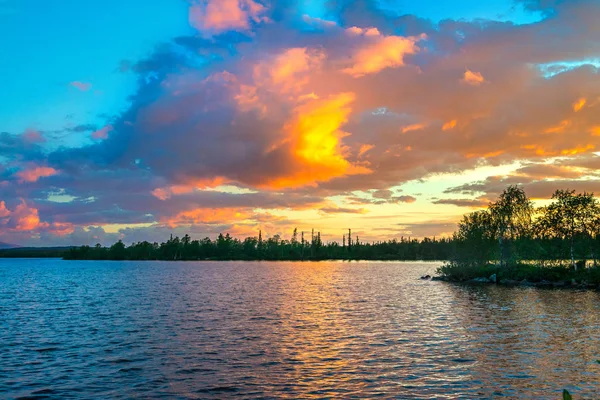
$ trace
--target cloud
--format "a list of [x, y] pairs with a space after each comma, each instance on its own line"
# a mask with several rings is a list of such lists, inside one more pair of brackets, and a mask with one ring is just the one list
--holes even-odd
[[576, 102], [573, 103], [573, 109], [576, 113], [577, 112], [581, 111], [586, 104], [587, 103], [587, 99], [583, 98], [581, 98], [576, 101]]
[[0, 227], [4, 226], [3, 230], [7, 229], [10, 231], [31, 231], [35, 229], [40, 225], [40, 221], [37, 209], [28, 205], [23, 198], [19, 203], [12, 211], [8, 210], [4, 201], [0, 202]]
[[251, 219], [252, 215], [252, 212], [246, 209], [224, 208], [199, 208], [180, 212], [173, 216], [165, 218], [161, 222], [173, 227], [174, 226], [188, 225], [204, 223], [217, 224], [230, 223], [234, 221]]
[[10, 216], [11, 214], [10, 209], [9, 211], [6, 207], [5, 201], [0, 201], [0, 223], [1, 225], [1, 220]]
[[440, 199], [432, 202], [433, 204], [454, 205], [460, 207], [479, 208], [486, 207], [490, 202], [485, 199]]
[[96, 131], [96, 125], [92, 124], [79, 124], [81, 125], [76, 125], [67, 129], [68, 131], [75, 132], [79, 132]]
[[91, 134], [91, 138], [97, 140], [103, 139], [107, 139], [108, 137], [109, 131], [110, 133], [113, 129], [112, 125], [107, 125], [99, 130], [95, 131]]
[[337, 207], [324, 207], [319, 209], [319, 211], [325, 214], [365, 214], [369, 211], [363, 208], [355, 209], [357, 208]]
[[58, 172], [57, 170], [51, 167], [33, 166], [21, 170], [16, 173], [16, 175], [19, 179], [19, 181], [23, 183], [28, 182], [35, 182], [42, 178], [52, 176], [57, 174]]
[[[123, 65], [138, 85], [122, 113], [107, 118], [110, 126], [95, 126], [95, 120], [64, 130], [90, 134], [78, 143], [58, 146], [50, 129], [39, 136], [0, 132], [0, 189], [6, 210], [13, 212], [22, 197], [38, 212], [40, 222], [31, 232], [18, 232], [23, 242], [74, 240], [108, 240], [168, 236], [170, 220], [176, 232], [214, 233], [218, 228], [247, 232], [268, 223], [271, 233], [287, 229], [290, 222], [262, 216], [260, 210], [315, 210], [331, 207], [331, 196], [341, 208], [358, 209], [362, 205], [400, 208], [417, 198], [396, 188], [409, 182], [421, 182], [439, 174], [452, 174], [455, 180], [493, 168], [513, 169], [505, 175], [456, 186], [438, 204], [468, 205], [461, 197], [474, 196], [472, 204], [494, 196], [510, 183], [522, 184], [538, 196], [548, 196], [558, 185], [595, 189], [600, 164], [595, 153], [600, 147], [600, 73], [590, 54], [600, 53], [597, 22], [600, 17], [600, 3], [587, 1], [526, 1], [527, 8], [544, 13], [540, 21], [525, 25], [496, 21], [441, 21], [438, 25], [416, 15], [392, 15], [371, 0], [326, 2], [325, 11], [335, 24], [306, 18], [294, 1], [264, 2], [260, 1], [192, 1], [189, 19], [199, 31], [159, 45], [146, 58]], [[247, 219], [206, 223], [219, 209], [248, 213]], [[100, 233], [101, 226], [118, 223], [145, 225], [117, 233]], [[51, 230], [66, 232], [60, 239], [51, 237]], [[388, 233], [405, 233], [410, 227]]]
[[470, 85], [477, 86], [478, 86], [485, 82], [484, 78], [480, 72], [474, 72], [468, 69], [467, 69], [464, 74], [462, 81], [463, 82]]
[[283, 92], [291, 92], [301, 90], [309, 81], [308, 75], [318, 70], [326, 57], [325, 53], [322, 50], [305, 48], [290, 48], [283, 51], [283, 52], [258, 63], [254, 68], [254, 79], [257, 85], [270, 85], [276, 90]]
[[355, 27], [347, 29], [350, 36], [359, 36], [364, 44], [359, 47], [351, 57], [351, 66], [345, 68], [341, 71], [356, 78], [375, 73], [387, 68], [397, 68], [404, 65], [404, 56], [412, 54], [416, 54], [420, 49], [415, 43], [426, 38], [424, 35], [417, 37], [387, 36], [383, 35], [375, 28], [362, 29]]
[[71, 86], [81, 91], [85, 92], [91, 89], [92, 85], [91, 83], [84, 82], [78, 81], [74, 81], [70, 83]]
[[257, 1], [251, 0], [200, 0], [194, 2], [190, 8], [189, 15], [189, 22], [195, 28], [205, 33], [212, 33], [217, 34], [231, 30], [242, 31], [246, 31], [250, 29], [250, 23], [255, 22], [268, 21], [268, 18], [263, 16], [267, 9], [266, 7]]
[[27, 129], [23, 134], [23, 139], [28, 143], [42, 143], [46, 142], [46, 140], [39, 131], [32, 129]]
[[412, 203], [416, 202], [416, 198], [412, 196], [408, 195], [405, 195], [401, 196], [395, 197], [395, 200], [402, 203]]
[[344, 150], [340, 143], [341, 138], [347, 134], [340, 130], [340, 126], [345, 123], [351, 110], [350, 105], [354, 99], [354, 93], [344, 93], [322, 100], [315, 100], [299, 106], [295, 109], [295, 117], [286, 127], [292, 152], [292, 170], [287, 176], [277, 177], [268, 182], [268, 186], [279, 187], [295, 187], [322, 181], [349, 174], [366, 174], [370, 172], [367, 167], [352, 164], [344, 158]]

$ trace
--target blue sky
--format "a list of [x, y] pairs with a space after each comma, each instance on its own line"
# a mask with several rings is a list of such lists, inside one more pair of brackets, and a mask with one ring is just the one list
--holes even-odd
[[[125, 1], [111, 0], [102, 1], [60, 0], [47, 1], [31, 0], [5, 0], [1, 5], [5, 12], [0, 13], [0, 53], [6, 55], [0, 65], [0, 130], [17, 132], [29, 127], [45, 130], [61, 129], [65, 124], [103, 122], [97, 116], [101, 114], [114, 115], [126, 105], [126, 98], [135, 90], [135, 76], [119, 73], [120, 60], [137, 60], [149, 54], [158, 43], [169, 40], [173, 37], [191, 33], [187, 20], [187, 3], [175, 0], [129, 0]], [[85, 93], [68, 84], [76, 81], [90, 83], [92, 88]]]

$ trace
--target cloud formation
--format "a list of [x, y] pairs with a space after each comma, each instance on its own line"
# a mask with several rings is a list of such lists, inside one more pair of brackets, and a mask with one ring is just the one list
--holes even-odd
[[[520, 183], [537, 198], [547, 198], [557, 186], [598, 191], [600, 132], [600, 72], [592, 56], [600, 54], [600, 3], [593, 1], [520, 1], [527, 10], [543, 13], [540, 21], [525, 25], [502, 21], [445, 20], [435, 24], [417, 15], [396, 15], [368, 0], [327, 2], [320, 18], [303, 15], [299, 1], [264, 2], [256, 0], [196, 0], [189, 3], [189, 23], [194, 32], [160, 45], [144, 59], [124, 63], [126, 72], [137, 79], [137, 87], [121, 114], [65, 127], [62, 131], [36, 130], [14, 133], [0, 132], [0, 240], [19, 243], [73, 243], [166, 236], [170, 232], [214, 233], [221, 229], [250, 234], [259, 227], [275, 234], [289, 230], [299, 221], [296, 213], [306, 213], [309, 223], [328, 217], [357, 224], [376, 217], [377, 210], [421, 209], [435, 204], [435, 210], [482, 207], [508, 184]], [[400, 233], [441, 233], [453, 230], [452, 222], [442, 218], [388, 231], [364, 231], [365, 237], [388, 237]], [[440, 174], [461, 182], [452, 185], [437, 179], [438, 194], [419, 195], [411, 186], [430, 183]], [[77, 144], [57, 145], [52, 138], [65, 133], [82, 137]], [[70, 85], [85, 92], [91, 84], [77, 81]], [[507, 172], [489, 176], [480, 171], [506, 168]]]

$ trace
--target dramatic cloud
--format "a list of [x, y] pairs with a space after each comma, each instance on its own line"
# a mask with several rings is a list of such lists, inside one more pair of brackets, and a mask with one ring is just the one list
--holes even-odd
[[[555, 188], [599, 191], [600, 145], [600, 73], [597, 60], [600, 50], [600, 5], [597, 1], [519, 0], [523, 7], [541, 17], [539, 21], [521, 25], [511, 21], [445, 19], [436, 24], [418, 15], [401, 15], [380, 7], [378, 1], [325, 1], [317, 19], [303, 1], [193, 0], [188, 3], [191, 32], [159, 45], [144, 58], [115, 65], [120, 78], [129, 77], [138, 83], [117, 115], [79, 115], [60, 126], [44, 126], [35, 119], [24, 124], [41, 129], [0, 133], [0, 240], [13, 243], [87, 243], [154, 238], [173, 233], [215, 234], [220, 230], [253, 235], [259, 228], [270, 234], [289, 232], [293, 227], [325, 224], [328, 231], [351, 225], [363, 236], [370, 238], [450, 233], [461, 212], [484, 206], [510, 184], [521, 184], [535, 198], [547, 199]], [[394, 214], [410, 211], [412, 223], [399, 226]], [[91, 90], [91, 83], [73, 82], [69, 85], [81, 91]], [[381, 214], [391, 229], [381, 230]]]

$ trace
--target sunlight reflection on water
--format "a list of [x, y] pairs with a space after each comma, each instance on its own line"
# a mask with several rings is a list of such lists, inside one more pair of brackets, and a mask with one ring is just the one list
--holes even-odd
[[128, 398], [132, 397], [225, 398], [235, 397], [300, 398], [367, 398], [377, 397], [418, 398], [559, 398], [564, 387], [581, 397], [600, 398], [600, 366], [594, 363], [600, 356], [599, 316], [600, 296], [597, 292], [491, 287], [469, 287], [419, 280], [420, 275], [434, 273], [438, 263], [324, 262], [319, 263], [201, 262], [177, 263], [153, 262], [70, 262], [55, 260], [0, 260], [0, 397], [26, 396]]

